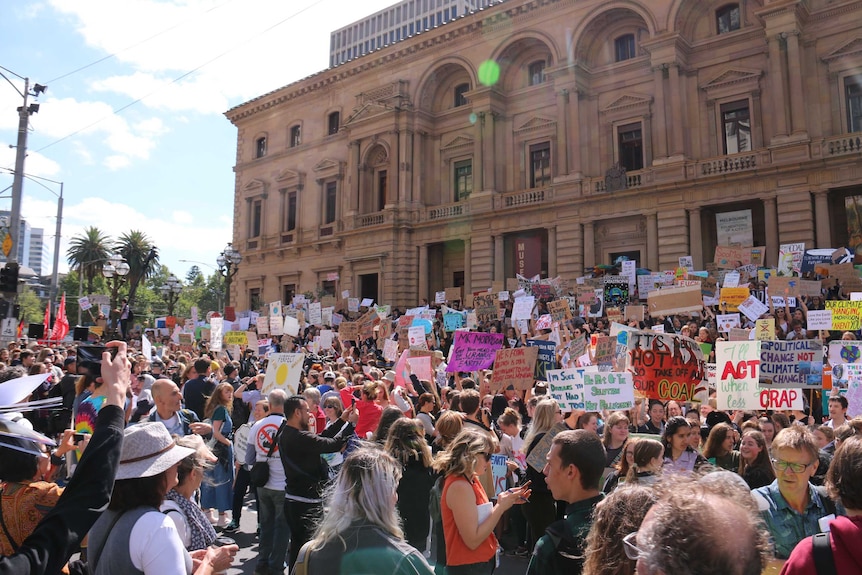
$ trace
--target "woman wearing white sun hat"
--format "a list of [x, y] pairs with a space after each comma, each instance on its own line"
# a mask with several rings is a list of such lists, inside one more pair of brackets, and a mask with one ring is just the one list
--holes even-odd
[[[129, 574], [136, 573], [166, 575], [204, 575], [221, 571], [229, 566], [238, 548], [234, 545], [197, 551], [190, 555], [185, 549], [173, 521], [158, 510], [166, 493], [178, 484], [178, 464], [195, 450], [177, 445], [162, 423], [144, 423], [126, 428], [119, 468], [109, 506], [90, 531], [88, 549], [91, 572], [97, 575], [120, 573]], [[193, 572], [193, 560], [202, 561]]]

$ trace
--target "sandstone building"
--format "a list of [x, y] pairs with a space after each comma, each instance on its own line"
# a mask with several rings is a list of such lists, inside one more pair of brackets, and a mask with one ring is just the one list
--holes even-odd
[[845, 208], [862, 195], [862, 1], [805, 0], [509, 0], [361, 56], [233, 108], [225, 114], [238, 129], [233, 239], [243, 257], [231, 296], [239, 310], [307, 291], [351, 294], [406, 307], [450, 285], [481, 291], [517, 272], [575, 279], [587, 268], [626, 255], [653, 270], [675, 267], [680, 256], [692, 255], [696, 269], [712, 258], [728, 214], [746, 215], [748, 241], [766, 248], [766, 264], [773, 264], [780, 244], [804, 241], [808, 247], [836, 247], [854, 243], [862, 223]]

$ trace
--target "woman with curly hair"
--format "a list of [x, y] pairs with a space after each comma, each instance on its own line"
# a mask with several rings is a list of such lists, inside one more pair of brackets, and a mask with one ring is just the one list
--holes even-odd
[[734, 431], [730, 424], [726, 423], [718, 423], [711, 429], [703, 451], [703, 457], [708, 460], [713, 459], [716, 466], [726, 470], [735, 472], [739, 469], [740, 457], [739, 451], [734, 450]]
[[395, 421], [390, 428], [384, 449], [402, 465], [402, 476], [397, 489], [398, 496], [397, 507], [403, 522], [404, 537], [409, 544], [420, 550], [425, 549], [430, 526], [429, 502], [431, 489], [436, 478], [432, 468], [432, 457], [430, 448], [424, 438], [424, 428], [419, 420], [402, 418]]
[[585, 561], [583, 575], [635, 575], [636, 561], [629, 559], [626, 555], [622, 540], [627, 535], [638, 530], [643, 519], [656, 500], [656, 494], [652, 488], [636, 485], [622, 487], [615, 491], [596, 506], [593, 517], [593, 523], [586, 540]]

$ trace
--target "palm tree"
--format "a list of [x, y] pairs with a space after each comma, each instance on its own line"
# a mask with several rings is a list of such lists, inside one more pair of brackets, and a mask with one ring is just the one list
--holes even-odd
[[72, 238], [67, 254], [67, 260], [70, 266], [77, 269], [87, 280], [87, 293], [92, 295], [94, 278], [101, 274], [102, 266], [113, 249], [113, 241], [109, 236], [105, 235], [94, 225], [84, 230], [83, 234]]
[[159, 269], [158, 254], [157, 249], [144, 232], [133, 230], [120, 236], [116, 244], [115, 249], [126, 261], [130, 269], [128, 274], [129, 290], [128, 297], [130, 306], [132, 305], [139, 283]]

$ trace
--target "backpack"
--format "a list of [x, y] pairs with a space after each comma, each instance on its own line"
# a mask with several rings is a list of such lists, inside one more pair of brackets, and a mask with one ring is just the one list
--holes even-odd
[[567, 527], [565, 519], [555, 521], [546, 529], [546, 533], [553, 544], [554, 548], [554, 556], [553, 563], [555, 573], [579, 573], [583, 570], [584, 556], [584, 541], [571, 535]]
[[819, 533], [812, 536], [812, 549], [817, 575], [834, 575], [837, 573], [830, 541], [831, 537], [829, 532], [824, 533]]

